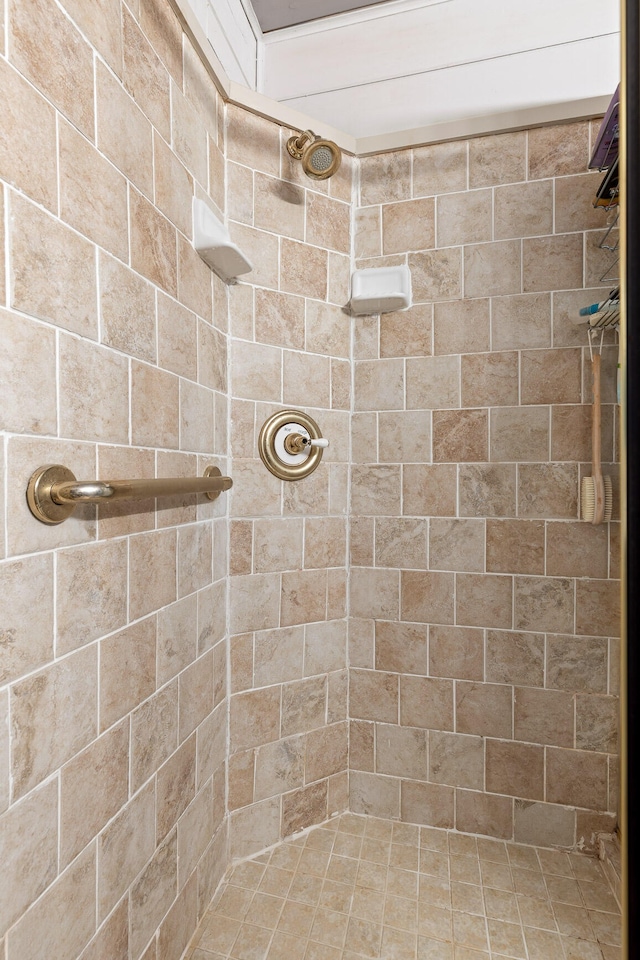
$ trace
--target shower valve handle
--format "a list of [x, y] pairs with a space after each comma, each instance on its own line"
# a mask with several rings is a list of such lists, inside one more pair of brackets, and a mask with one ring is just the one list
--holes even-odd
[[314, 447], [325, 448], [329, 446], [329, 441], [324, 438], [319, 438], [315, 439], [298, 433], [292, 433], [287, 436], [284, 441], [284, 445], [285, 449], [289, 454], [294, 455], [300, 454], [310, 447]]

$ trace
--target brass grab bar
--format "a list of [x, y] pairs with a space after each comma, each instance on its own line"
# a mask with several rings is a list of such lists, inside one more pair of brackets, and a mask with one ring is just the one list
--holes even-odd
[[37, 519], [51, 525], [60, 523], [69, 517], [78, 503], [107, 503], [118, 500], [136, 500], [183, 494], [204, 494], [212, 501], [222, 492], [231, 488], [233, 479], [221, 475], [221, 471], [215, 466], [206, 467], [203, 477], [191, 478], [171, 478], [134, 480], [78, 481], [70, 469], [58, 464], [49, 464], [38, 468], [30, 478], [27, 489], [27, 500], [30, 510]]

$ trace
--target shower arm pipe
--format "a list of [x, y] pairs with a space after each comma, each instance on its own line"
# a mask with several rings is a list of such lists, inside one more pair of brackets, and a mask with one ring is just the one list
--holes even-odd
[[220, 470], [214, 466], [207, 467], [202, 477], [189, 478], [133, 479], [100, 481], [100, 480], [79, 481], [68, 468], [57, 464], [48, 464], [37, 469], [31, 477], [27, 489], [27, 499], [29, 507], [36, 518], [48, 524], [57, 524], [66, 519], [80, 503], [108, 503], [116, 501], [134, 501], [166, 496], [193, 494], [204, 494], [211, 500], [216, 499], [220, 493], [232, 488], [232, 479], [222, 475]]

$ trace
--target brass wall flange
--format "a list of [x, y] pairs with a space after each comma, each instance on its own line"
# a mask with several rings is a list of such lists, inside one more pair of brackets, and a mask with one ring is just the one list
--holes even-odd
[[52, 526], [58, 524], [70, 517], [75, 508], [74, 503], [58, 503], [52, 497], [52, 489], [55, 484], [72, 482], [77, 479], [70, 469], [58, 464], [47, 464], [34, 472], [29, 481], [27, 489], [27, 501], [30, 509], [34, 516], [42, 522]]
[[[300, 480], [310, 475], [317, 468], [322, 458], [323, 448], [329, 444], [323, 439], [318, 424], [307, 414], [298, 410], [284, 410], [274, 414], [265, 421], [259, 434], [258, 447], [261, 459], [269, 471], [280, 479], [289, 481]], [[302, 442], [305, 431], [311, 441], [319, 441], [319, 445]], [[290, 462], [284, 461], [284, 455]], [[279, 446], [282, 456], [278, 451]]]

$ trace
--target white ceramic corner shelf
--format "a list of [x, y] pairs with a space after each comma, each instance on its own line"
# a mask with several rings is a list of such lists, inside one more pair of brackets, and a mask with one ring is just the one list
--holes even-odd
[[352, 314], [359, 315], [377, 314], [407, 309], [411, 304], [411, 274], [407, 264], [390, 267], [378, 267], [355, 270], [352, 275], [352, 282], [350, 306]]
[[204, 201], [194, 197], [193, 202], [194, 247], [205, 263], [222, 279], [227, 282], [232, 281], [240, 275], [250, 272], [253, 268], [251, 263], [236, 244], [232, 242], [228, 230]]

